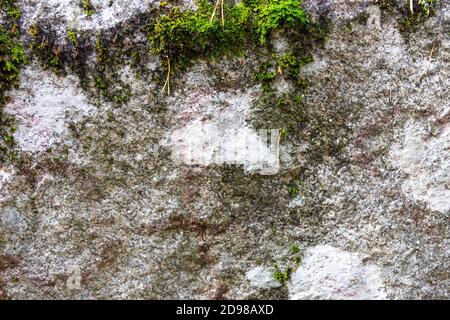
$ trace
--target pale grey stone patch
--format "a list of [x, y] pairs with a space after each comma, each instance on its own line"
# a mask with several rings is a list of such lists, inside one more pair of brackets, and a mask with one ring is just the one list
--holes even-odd
[[[443, 213], [450, 213], [450, 152], [450, 126], [447, 125], [436, 134], [432, 135], [424, 123], [410, 121], [406, 125], [404, 131], [404, 139], [402, 143], [393, 147], [391, 151], [392, 163], [408, 176], [402, 186], [402, 190], [406, 196], [418, 201], [425, 201], [431, 209], [439, 211]], [[444, 109], [443, 114], [447, 113]]]
[[[111, 28], [135, 16], [146, 12], [151, 5], [158, 6], [161, 1], [157, 0], [116, 0], [112, 1], [96, 0], [90, 1], [94, 7], [94, 12], [89, 16], [80, 5], [80, 0], [22, 0], [19, 4], [23, 14], [24, 27], [28, 28], [39, 21], [45, 20], [53, 22], [55, 30], [61, 39], [65, 36], [66, 28], [76, 30], [97, 31]], [[189, 0], [181, 2], [180, 6], [184, 9], [195, 9], [195, 5], [194, 1]]]
[[301, 73], [302, 75], [307, 76], [312, 74], [316, 74], [322, 71], [326, 68], [327, 68], [327, 64], [326, 60], [321, 60], [314, 57], [314, 61], [311, 63], [302, 68]]
[[[77, 29], [83, 29], [87, 30], [92, 29], [104, 29], [109, 28], [133, 16], [148, 9], [149, 4], [160, 2], [153, 0], [118, 0], [112, 1], [92, 0], [91, 2], [95, 9], [92, 15], [88, 16], [81, 6], [79, 0], [23, 0], [21, 6], [27, 24], [31, 25], [34, 22], [45, 17], [50, 18], [57, 18]], [[127, 10], [123, 10], [126, 6]]]
[[67, 269], [68, 277], [66, 281], [66, 285], [68, 290], [80, 290], [81, 288], [81, 279], [82, 281], [81, 271], [80, 267], [77, 265], [72, 265], [74, 266], [69, 266]]
[[304, 203], [304, 201], [300, 195], [298, 195], [290, 201], [288, 205], [289, 208], [294, 208], [301, 207]]
[[0, 220], [2, 227], [11, 231], [18, 234], [23, 233], [28, 227], [28, 223], [24, 216], [16, 209], [14, 208], [3, 207], [5, 208], [0, 207]]
[[278, 35], [273, 35], [272, 38], [272, 43], [277, 54], [280, 55], [287, 53], [290, 49], [290, 47], [288, 41], [283, 37]]
[[374, 5], [367, 7], [367, 13], [370, 15], [367, 22], [367, 27], [368, 29], [372, 29], [381, 30], [381, 11], [379, 7]]
[[378, 300], [388, 298], [383, 286], [383, 270], [379, 267], [375, 265], [368, 265], [364, 264], [361, 257], [356, 253], [349, 252], [327, 245], [319, 245], [308, 249], [305, 253], [305, 256], [300, 266], [292, 275], [291, 279], [288, 283], [289, 295], [289, 299], [346, 299], [373, 299]]
[[311, 15], [316, 18], [322, 15], [326, 15], [338, 24], [346, 20], [355, 18], [359, 14], [364, 13], [367, 7], [377, 3], [377, 0], [310, 0], [304, 0], [304, 6]]
[[6, 198], [6, 190], [5, 190], [8, 183], [13, 178], [14, 174], [14, 169], [6, 166], [4, 167], [0, 167], [0, 202], [4, 199]]
[[91, 114], [96, 108], [87, 102], [87, 98], [79, 86], [79, 82], [78, 78], [71, 76], [60, 78], [49, 71], [44, 70], [34, 64], [22, 69], [19, 88], [12, 91], [11, 94], [14, 98], [6, 105], [5, 111], [15, 117], [17, 122], [17, 130], [14, 134], [15, 139], [20, 149], [33, 152], [39, 152], [44, 150], [56, 143], [64, 140], [67, 132], [67, 125], [69, 121], [75, 121], [80, 120], [83, 116]]
[[265, 289], [276, 288], [281, 287], [281, 284], [274, 279], [274, 271], [266, 267], [262, 266], [257, 266], [247, 271], [246, 276], [247, 279], [253, 287], [256, 287], [261, 289]]
[[[217, 98], [203, 93], [200, 95], [194, 92], [185, 100], [176, 104], [187, 103], [187, 105], [174, 106], [171, 108], [180, 108], [184, 111], [178, 115], [181, 123], [187, 123], [182, 127], [174, 130], [167, 139], [166, 145], [172, 149], [172, 159], [177, 163], [182, 163], [190, 165], [200, 165], [207, 166], [215, 164], [220, 165], [226, 164], [243, 165], [246, 170], [259, 172], [263, 174], [276, 174], [279, 169], [279, 133], [276, 132], [277, 128], [267, 128], [259, 132], [247, 125], [245, 121], [253, 102], [253, 89], [243, 93], [237, 92], [220, 92]], [[270, 135], [271, 144], [267, 145], [266, 141], [269, 136], [268, 130], [275, 129]], [[197, 77], [190, 77], [191, 81]], [[202, 78], [193, 81], [201, 81]]]

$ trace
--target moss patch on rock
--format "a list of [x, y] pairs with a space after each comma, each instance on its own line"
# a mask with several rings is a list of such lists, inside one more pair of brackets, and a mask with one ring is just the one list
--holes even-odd
[[153, 10], [163, 13], [154, 16], [149, 25], [149, 40], [154, 50], [161, 58], [172, 62], [172, 67], [186, 67], [190, 61], [203, 57], [220, 57], [225, 55], [232, 56], [242, 53], [244, 49], [255, 48], [268, 45], [267, 41], [270, 36], [271, 32], [284, 28], [289, 29], [306, 30], [311, 23], [308, 15], [301, 5], [304, 0], [264, 0], [242, 1], [237, 4], [214, 4], [205, 0], [200, 0], [196, 11], [191, 10], [181, 11], [179, 7], [165, 7]]
[[9, 98], [6, 93], [18, 83], [21, 66], [27, 62], [26, 54], [23, 46], [19, 38], [19, 29], [18, 22], [21, 15], [20, 11], [15, 4], [15, 0], [2, 0], [0, 4], [1, 15], [5, 17], [5, 21], [0, 26], [0, 67], [1, 71], [0, 76], [0, 163], [13, 159], [14, 155], [13, 149], [15, 144], [13, 134], [15, 131], [14, 119], [3, 112], [4, 105], [8, 102]]

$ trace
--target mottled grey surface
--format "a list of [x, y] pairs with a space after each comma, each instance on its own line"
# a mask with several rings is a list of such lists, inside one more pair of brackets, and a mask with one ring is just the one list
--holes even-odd
[[[172, 154], [181, 150], [180, 144], [168, 143], [173, 133], [199, 122], [223, 125], [235, 118], [251, 135], [251, 120], [271, 124], [271, 113], [260, 112], [256, 103], [263, 93], [253, 78], [259, 59], [250, 51], [244, 57], [219, 61], [197, 61], [186, 73], [174, 75], [171, 97], [161, 93], [161, 72], [164, 63], [150, 55], [143, 57], [145, 77], [127, 65], [119, 66], [121, 83], [132, 88], [131, 100], [119, 106], [81, 87], [81, 79], [69, 69], [67, 75], [55, 75], [35, 59], [22, 70], [20, 86], [11, 92], [12, 100], [5, 108], [17, 121], [18, 162], [0, 167], [0, 298], [95, 298], [151, 299], [190, 298], [394, 299], [449, 299], [450, 120], [450, 5], [444, 0], [442, 10], [408, 33], [399, 30], [399, 12], [381, 10], [381, 30], [366, 27], [357, 17], [376, 1], [309, 1], [304, 4], [313, 17], [328, 16], [334, 25], [325, 45], [311, 48], [315, 60], [302, 71], [310, 82], [304, 105], [308, 118], [304, 131], [294, 139], [287, 139], [280, 144], [280, 170], [273, 176], [250, 171], [241, 157], [237, 165], [204, 163], [191, 166], [173, 160]], [[55, 34], [64, 35], [67, 27], [92, 34], [115, 32], [113, 24], [127, 25], [134, 15], [144, 12], [151, 1], [122, 0], [107, 8], [95, 1], [98, 11], [89, 19], [75, 10], [77, 1], [18, 1], [27, 19], [22, 19], [24, 32], [32, 22], [44, 19], [58, 27]], [[277, 266], [281, 271], [293, 264], [294, 256], [303, 257], [299, 266], [284, 286], [271, 279]], [[277, 91], [290, 93], [292, 87], [281, 78], [277, 80]], [[79, 286], [69, 284], [75, 269], [82, 271]], [[281, 38], [275, 41], [275, 49], [282, 53], [289, 44]], [[287, 191], [292, 182], [300, 191], [294, 198]], [[132, 40], [143, 36], [137, 31]], [[88, 57], [95, 65], [95, 56]]]

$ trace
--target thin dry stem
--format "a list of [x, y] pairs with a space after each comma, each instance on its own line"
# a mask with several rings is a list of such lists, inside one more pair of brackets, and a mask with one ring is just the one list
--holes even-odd
[[171, 69], [171, 65], [170, 60], [171, 59], [167, 58], [168, 69], [166, 81], [162, 90], [163, 91], [167, 88], [167, 94], [170, 95], [170, 83]]

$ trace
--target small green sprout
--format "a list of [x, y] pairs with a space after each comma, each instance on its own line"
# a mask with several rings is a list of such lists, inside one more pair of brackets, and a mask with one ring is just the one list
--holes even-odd
[[75, 46], [79, 45], [78, 44], [77, 35], [75, 31], [69, 30], [67, 33], [69, 39], [74, 45]]

